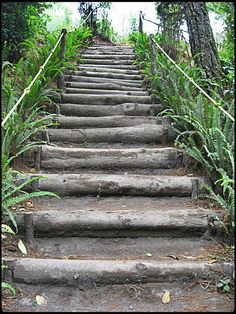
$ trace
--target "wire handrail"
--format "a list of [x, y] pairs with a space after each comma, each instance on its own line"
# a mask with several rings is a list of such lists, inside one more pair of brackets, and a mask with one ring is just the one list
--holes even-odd
[[[187, 79], [197, 87], [200, 91], [201, 92], [217, 107], [234, 122], [235, 121], [234, 117], [227, 112], [224, 108], [211, 97], [192, 79], [194, 78], [189, 77], [177, 64], [164, 50], [156, 41], [153, 34], [151, 34], [150, 37], [151, 41], [155, 42], [154, 43], [164, 54], [177, 68]], [[140, 15], [141, 21], [143, 18], [144, 20], [142, 11], [140, 11]], [[150, 22], [152, 21], [145, 19]], [[152, 22], [155, 24], [157, 23]], [[222, 99], [221, 100], [224, 102]]]
[[64, 32], [62, 32], [57, 42], [46, 60], [42, 66], [40, 66], [40, 68], [38, 72], [34, 78], [31, 82], [28, 87], [25, 88], [23, 93], [16, 103], [9, 112], [6, 116], [2, 122], [1, 126], [3, 127], [6, 122], [17, 107], [21, 102], [25, 96], [25, 95], [29, 94], [32, 86], [39, 76], [44, 69], [49, 60], [57, 47], [61, 40], [64, 35]]
[[[40, 75], [42, 71], [43, 71], [46, 65], [55, 51], [60, 42], [62, 38], [67, 33], [67, 29], [63, 29], [59, 38], [57, 42], [46, 60], [42, 66], [41, 65], [37, 74], [36, 74], [34, 78], [31, 82], [28, 87], [25, 88], [23, 93], [16, 103], [8, 113], [2, 122], [1, 125], [3, 127], [7, 121], [14, 111], [18, 106], [27, 94], [29, 94], [34, 83]], [[79, 27], [83, 25], [83, 23], [85, 23], [90, 16], [92, 12], [92, 10], [83, 22], [82, 20], [82, 23], [80, 23]]]
[[[145, 18], [143, 13], [142, 12], [141, 10], [140, 12], [140, 16], [142, 19], [147, 21], [158, 26], [158, 27], [163, 26], [159, 23], [157, 23]], [[179, 30], [182, 32], [184, 32], [188, 34], [188, 31], [181, 29]], [[175, 29], [170, 27], [165, 27], [168, 29], [173, 29], [171, 30]]]
[[188, 78], [188, 80], [194, 84], [211, 102], [213, 102], [216, 107], [217, 107], [226, 115], [234, 122], [234, 117], [233, 117], [218, 103], [203, 90], [196, 82], [183, 71], [169, 55], [164, 51], [156, 41], [154, 38], [151, 38], [156, 45], [165, 55], [181, 72], [184, 76]]

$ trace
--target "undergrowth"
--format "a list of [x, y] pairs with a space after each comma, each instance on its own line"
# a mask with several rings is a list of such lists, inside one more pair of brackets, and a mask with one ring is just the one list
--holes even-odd
[[[19, 205], [34, 197], [48, 196], [59, 197], [55, 194], [47, 191], [38, 191], [34, 192], [26, 191], [26, 187], [31, 185], [35, 181], [43, 177], [37, 176], [32, 177], [20, 171], [15, 169], [15, 162], [26, 154], [45, 142], [46, 141], [40, 140], [40, 133], [45, 129], [54, 124], [53, 119], [55, 115], [48, 112], [51, 107], [55, 105], [60, 98], [60, 90], [55, 87], [57, 78], [67, 67], [71, 66], [71, 62], [80, 60], [80, 55], [79, 48], [88, 46], [88, 39], [91, 35], [91, 29], [87, 27], [80, 27], [67, 34], [65, 60], [61, 61], [59, 57], [59, 46], [55, 51], [41, 75], [35, 82], [31, 89], [2, 127], [2, 156], [1, 160], [2, 170], [2, 231], [5, 235], [10, 233], [15, 235], [18, 231], [15, 211]], [[23, 55], [15, 65], [5, 60], [2, 64], [2, 122], [23, 93], [24, 89], [29, 85], [37, 73], [48, 57], [57, 42], [60, 32], [57, 31], [26, 40], [20, 44], [21, 55]], [[2, 288], [10, 290], [14, 295], [14, 290], [8, 283], [2, 282]], [[2, 270], [6, 267], [2, 263]]]
[[[200, 168], [211, 180], [211, 187], [206, 187], [209, 193], [208, 197], [212, 198], [227, 211], [227, 219], [226, 228], [229, 233], [233, 233], [234, 229], [234, 146], [235, 142], [234, 135], [234, 122], [212, 103], [189, 81], [184, 76], [167, 58], [158, 48], [156, 48], [157, 58], [156, 57], [157, 74], [153, 75], [151, 70], [150, 43], [149, 36], [145, 33], [141, 34], [136, 32], [130, 36], [130, 41], [134, 48], [137, 61], [144, 74], [147, 87], [155, 98], [161, 102], [163, 106], [163, 110], [159, 115], [171, 117], [173, 127], [178, 134], [175, 143], [176, 146], [185, 150], [195, 161], [193, 165], [198, 169]], [[204, 90], [208, 92], [212, 98], [218, 102], [231, 116], [234, 116], [234, 105], [233, 92], [234, 76], [228, 74], [220, 80], [217, 78], [211, 80], [202, 78], [202, 73], [201, 69], [196, 67], [188, 57], [183, 49], [179, 49], [175, 60], [180, 67]], [[155, 35], [154, 38], [159, 44], [163, 46], [163, 42], [160, 35]], [[223, 101], [221, 97], [223, 94]]]

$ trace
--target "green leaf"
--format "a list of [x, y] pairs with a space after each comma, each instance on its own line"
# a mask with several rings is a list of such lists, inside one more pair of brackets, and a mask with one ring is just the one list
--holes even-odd
[[1, 224], [1, 230], [4, 234], [4, 232], [9, 233], [15, 235], [15, 233], [12, 229], [12, 228], [5, 224]]
[[16, 295], [16, 291], [15, 290], [10, 284], [5, 282], [1, 282], [1, 285], [2, 289], [6, 289], [10, 290], [14, 297]]

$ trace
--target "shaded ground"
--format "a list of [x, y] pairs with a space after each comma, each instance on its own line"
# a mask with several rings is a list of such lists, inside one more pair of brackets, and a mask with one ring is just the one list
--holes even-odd
[[[46, 285], [32, 286], [21, 284], [16, 285], [18, 293], [16, 299], [5, 299], [3, 305], [6, 311], [25, 312], [98, 312], [232, 312], [234, 309], [234, 299], [233, 292], [225, 294], [219, 294], [216, 290], [214, 283], [201, 281], [201, 282], [184, 283], [180, 285], [179, 283], [146, 284], [130, 285], [118, 285], [102, 287], [94, 287], [94, 289], [82, 290], [73, 287], [51, 286]], [[42, 296], [47, 300], [47, 304], [43, 305], [35, 305], [35, 299], [36, 295]], [[170, 291], [170, 302], [163, 305], [162, 300], [165, 290]]]

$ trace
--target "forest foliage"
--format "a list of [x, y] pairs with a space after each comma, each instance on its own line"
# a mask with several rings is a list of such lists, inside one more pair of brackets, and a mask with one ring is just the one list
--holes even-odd
[[[55, 112], [56, 103], [60, 98], [60, 91], [56, 86], [58, 75], [62, 73], [68, 66], [73, 67], [74, 60], [80, 60], [80, 53], [79, 48], [88, 44], [88, 39], [92, 34], [91, 29], [86, 26], [80, 26], [67, 34], [67, 46], [65, 60], [60, 59], [59, 45], [48, 62], [44, 70], [15, 110], [2, 127], [1, 131], [2, 139], [1, 163], [2, 171], [2, 196], [1, 200], [2, 212], [2, 230], [4, 237], [13, 235], [17, 236], [18, 229], [16, 219], [16, 211], [30, 199], [47, 195], [57, 197], [56, 194], [46, 191], [40, 191], [32, 192], [24, 188], [32, 184], [41, 176], [35, 176], [31, 178], [24, 173], [24, 163], [22, 159], [28, 152], [32, 152], [40, 145], [46, 142], [39, 136], [40, 132], [51, 125], [55, 124], [53, 111]], [[60, 35], [60, 30], [56, 30], [49, 32], [46, 28], [47, 16], [41, 14], [42, 10], [48, 8], [48, 6], [31, 3], [31, 6], [25, 3], [19, 3], [19, 10], [15, 10], [13, 18], [19, 21], [15, 25], [16, 28], [10, 32], [7, 28], [5, 23], [4, 28], [4, 39], [2, 69], [2, 85], [1, 89], [2, 95], [2, 122], [25, 90], [46, 60], [57, 42]], [[2, 281], [2, 288], [7, 289], [14, 295], [15, 291], [10, 284]], [[5, 5], [6, 12], [5, 19], [10, 13], [9, 6]], [[2, 263], [2, 269], [7, 267], [3, 258]], [[23, 24], [22, 32], [19, 32], [19, 27]], [[27, 173], [36, 170], [28, 168]], [[36, 26], [32, 33], [32, 25]], [[43, 28], [37, 27], [39, 25], [43, 26]]]
[[[193, 166], [197, 169], [208, 175], [212, 182], [211, 188], [207, 187], [210, 197], [217, 201], [227, 212], [227, 221], [225, 225], [226, 229], [231, 232], [234, 230], [234, 157], [235, 145], [234, 122], [205, 97], [166, 57], [160, 50], [156, 47], [156, 58], [157, 74], [152, 73], [150, 39], [146, 33], [133, 32], [130, 36], [130, 41], [133, 45], [136, 55], [137, 62], [140, 66], [146, 78], [146, 85], [155, 98], [163, 104], [165, 110], [160, 114], [171, 118], [173, 127], [178, 135], [175, 142], [177, 146], [184, 149], [194, 160]], [[221, 77], [204, 78], [202, 74], [203, 69], [194, 64], [194, 60], [189, 52], [189, 47], [180, 32], [180, 27], [184, 21], [184, 11], [181, 3], [157, 2], [157, 13], [162, 14], [162, 31], [154, 36], [155, 40], [178, 65], [190, 77], [234, 118], [234, 70], [233, 65], [234, 61], [231, 57], [231, 51], [226, 50], [232, 37], [228, 36], [226, 30], [221, 53], [220, 63], [224, 70]], [[166, 18], [171, 15], [171, 19]], [[229, 31], [230, 27], [225, 28]], [[225, 53], [227, 56], [224, 60]]]

